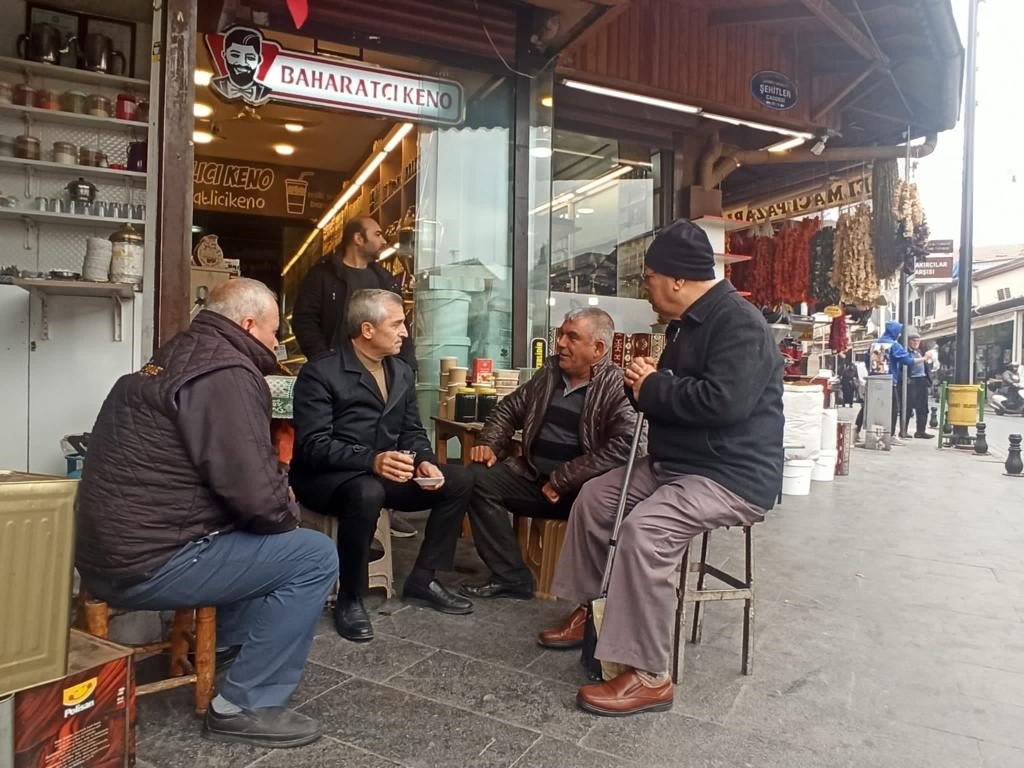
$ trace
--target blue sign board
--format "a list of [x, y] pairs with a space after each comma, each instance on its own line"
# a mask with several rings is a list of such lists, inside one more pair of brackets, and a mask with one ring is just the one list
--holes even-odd
[[751, 80], [751, 88], [753, 96], [765, 107], [776, 110], [788, 110], [796, 105], [798, 97], [798, 90], [795, 81], [786, 75], [775, 71], [765, 70], [754, 74]]

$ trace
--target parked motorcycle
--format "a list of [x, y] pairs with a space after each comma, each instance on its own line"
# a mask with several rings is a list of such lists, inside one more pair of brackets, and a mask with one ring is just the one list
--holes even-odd
[[1008, 370], [1004, 375], [993, 393], [989, 395], [989, 402], [997, 415], [1013, 414], [1018, 415], [1024, 415], [1024, 386], [1022, 386], [1019, 374], [1015, 371]]

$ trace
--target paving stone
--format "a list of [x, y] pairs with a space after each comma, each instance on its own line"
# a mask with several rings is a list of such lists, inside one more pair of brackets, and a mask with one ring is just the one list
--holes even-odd
[[435, 652], [434, 648], [408, 641], [385, 633], [375, 626], [376, 635], [373, 641], [366, 643], [354, 643], [339, 637], [332, 627], [329, 631], [317, 634], [314, 638], [308, 659], [320, 664], [353, 675], [373, 680], [384, 680]]
[[603, 753], [582, 748], [574, 744], [544, 736], [532, 746], [515, 764], [515, 768], [552, 768], [559, 766], [566, 768], [618, 768], [634, 764], [632, 762]]
[[312, 661], [307, 661], [301, 682], [291, 697], [291, 706], [296, 706], [309, 700], [349, 678], [350, 676], [333, 668], [318, 664]]
[[330, 737], [324, 737], [317, 742], [304, 747], [292, 749], [274, 750], [252, 764], [252, 768], [391, 768], [399, 764], [369, 753]]

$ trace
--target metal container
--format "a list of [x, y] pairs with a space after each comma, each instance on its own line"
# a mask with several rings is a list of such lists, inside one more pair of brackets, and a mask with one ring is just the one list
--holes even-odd
[[136, 285], [141, 284], [143, 273], [143, 236], [130, 224], [125, 224], [109, 238], [112, 244], [112, 253], [110, 271], [110, 282], [125, 283]]
[[23, 159], [36, 160], [40, 160], [41, 154], [41, 147], [40, 140], [35, 137], [27, 135], [19, 135], [14, 142], [14, 152], [16, 157]]
[[95, 116], [108, 118], [113, 116], [113, 108], [111, 100], [105, 96], [93, 94], [88, 97], [86, 103], [86, 110], [88, 114]]
[[75, 202], [84, 202], [91, 203], [95, 198], [97, 190], [96, 186], [82, 177], [68, 183], [66, 189], [69, 199]]
[[78, 151], [76, 145], [68, 142], [53, 142], [52, 155], [53, 162], [69, 165], [75, 165], [77, 161]]
[[13, 103], [17, 105], [30, 107], [35, 106], [36, 96], [35, 88], [25, 83], [19, 83], [13, 87]]
[[4, 578], [0, 580], [0, 605], [5, 606], [4, 619], [0, 623], [0, 696], [60, 678], [67, 673], [67, 654], [72, 583], [74, 528], [73, 505], [78, 482], [65, 478], [0, 470], [0, 560], [4, 565]]

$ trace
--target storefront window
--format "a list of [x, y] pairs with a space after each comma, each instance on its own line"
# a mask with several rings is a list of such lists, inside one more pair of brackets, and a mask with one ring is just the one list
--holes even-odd
[[984, 381], [1001, 375], [1013, 358], [1013, 322], [1009, 321], [991, 326], [974, 330], [975, 379], [980, 381]]

